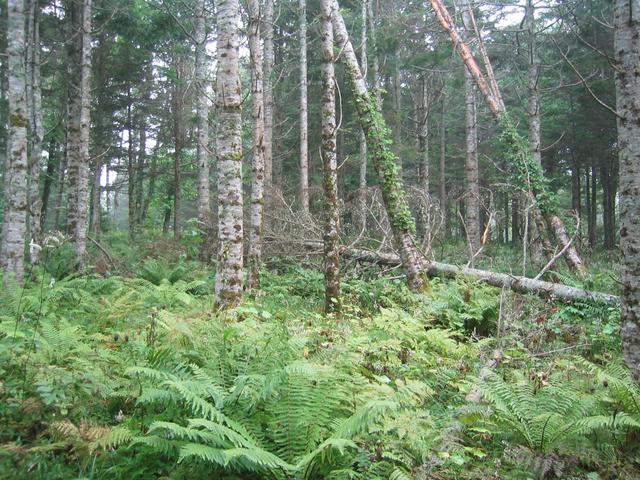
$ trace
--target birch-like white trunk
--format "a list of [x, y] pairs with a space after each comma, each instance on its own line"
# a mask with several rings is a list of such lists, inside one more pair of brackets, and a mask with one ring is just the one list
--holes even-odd
[[196, 45], [195, 66], [196, 100], [197, 130], [198, 199], [197, 204], [197, 214], [203, 230], [208, 232], [211, 222], [210, 190], [209, 179], [210, 175], [209, 158], [209, 106], [207, 92], [207, 57], [206, 52], [207, 30], [207, 19], [206, 0], [199, 0], [196, 9], [195, 41]]
[[623, 259], [622, 282], [624, 286], [622, 296], [622, 326], [621, 331], [624, 356], [635, 377], [640, 379], [640, 67], [640, 2], [636, 0], [615, 0], [615, 41], [617, 108], [618, 116], [618, 145], [620, 165], [620, 241]]
[[73, 240], [77, 266], [82, 269], [85, 260], [88, 212], [89, 159], [89, 140], [91, 96], [90, 88], [91, 66], [91, 0], [83, 0], [80, 4], [71, 6], [71, 19], [76, 27], [76, 35], [75, 45], [71, 51], [70, 60], [75, 63], [72, 68], [70, 108], [69, 112], [67, 152], [69, 175], [69, 230]]
[[218, 29], [217, 50], [217, 62], [216, 105], [218, 113], [218, 121], [216, 137], [218, 162], [218, 198], [219, 210], [218, 229], [219, 247], [215, 288], [216, 304], [222, 308], [231, 308], [238, 304], [241, 299], [243, 282], [243, 202], [242, 179], [242, 121], [241, 112], [242, 104], [239, 61], [239, 0], [218, 0], [217, 5], [217, 25]]
[[307, 9], [306, 0], [299, 0], [299, 38], [300, 60], [300, 199], [302, 211], [309, 214], [309, 169], [308, 146], [308, 109], [307, 66], [307, 24], [306, 13]]
[[252, 103], [253, 145], [251, 192], [250, 233], [248, 259], [249, 269], [248, 284], [249, 288], [258, 288], [260, 284], [260, 270], [262, 254], [264, 203], [264, 186], [265, 180], [264, 165], [265, 161], [264, 156], [265, 152], [264, 143], [264, 106], [263, 83], [263, 55], [260, 36], [260, 0], [247, 0], [249, 17], [248, 34], [250, 56]]
[[25, 38], [25, 16], [23, 0], [8, 0], [7, 5], [8, 11], [7, 24], [8, 102], [9, 125], [7, 162], [5, 166], [5, 205], [0, 254], [1, 265], [6, 274], [13, 275], [18, 282], [22, 281], [24, 276], [24, 253], [27, 222], [27, 133], [28, 119], [26, 93]]
[[273, 0], [265, 0], [263, 7], [264, 11], [262, 32], [264, 44], [263, 58], [264, 90], [264, 118], [265, 116], [264, 143], [265, 173], [265, 187], [270, 188], [273, 184], [273, 109], [274, 104], [273, 89], [274, 47], [273, 38], [274, 30], [273, 26], [274, 18], [274, 9]]
[[322, 144], [321, 151], [323, 163], [324, 200], [325, 208], [324, 235], [325, 289], [325, 312], [330, 313], [340, 309], [339, 220], [337, 179], [337, 138], [334, 51], [334, 36], [332, 22], [332, 17], [336, 12], [332, 7], [332, 0], [321, 0], [320, 27], [322, 60], [321, 71], [321, 104]]
[[419, 126], [419, 151], [420, 149], [419, 187], [427, 196], [429, 193], [430, 171], [429, 142], [429, 114], [431, 109], [429, 91], [429, 83], [427, 77], [423, 76], [421, 83], [422, 109], [422, 117], [419, 119], [421, 123]]

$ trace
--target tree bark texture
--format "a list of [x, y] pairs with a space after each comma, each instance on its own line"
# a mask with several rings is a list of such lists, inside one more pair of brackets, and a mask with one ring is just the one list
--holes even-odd
[[265, 0], [263, 5], [264, 11], [262, 35], [263, 35], [264, 49], [263, 69], [264, 77], [264, 115], [265, 119], [264, 140], [265, 174], [265, 185], [268, 190], [273, 184], [273, 133], [274, 111], [273, 73], [275, 59], [274, 54], [274, 43], [273, 39], [274, 31], [274, 0]]
[[300, 60], [300, 201], [302, 210], [305, 214], [309, 212], [309, 167], [308, 144], [308, 100], [307, 57], [307, 21], [306, 17], [307, 7], [306, 0], [299, 0], [299, 38]]
[[250, 233], [248, 259], [249, 269], [248, 288], [258, 288], [260, 284], [260, 270], [262, 254], [264, 203], [264, 186], [265, 180], [264, 165], [265, 161], [264, 156], [265, 152], [264, 145], [264, 106], [263, 83], [263, 55], [260, 37], [260, 0], [248, 0], [249, 23], [248, 27], [251, 73], [253, 138], [251, 194]]
[[[478, 163], [478, 152], [476, 98], [476, 89], [474, 80], [469, 70], [465, 68], [465, 99], [466, 149], [465, 173], [467, 186], [465, 198], [465, 225], [471, 259], [481, 246], [480, 217], [480, 197]], [[463, 0], [461, 5], [463, 22], [466, 30], [473, 30], [471, 0]]]
[[207, 92], [207, 56], [206, 52], [207, 32], [207, 17], [206, 0], [198, 0], [196, 7], [195, 44], [196, 51], [195, 60], [196, 104], [197, 126], [197, 153], [198, 175], [198, 189], [197, 212], [201, 228], [205, 232], [209, 231], [211, 221], [210, 188], [209, 180], [210, 174], [209, 160], [210, 156], [209, 145], [209, 102]]
[[346, 73], [353, 93], [361, 127], [365, 132], [369, 152], [380, 186], [385, 206], [397, 245], [401, 255], [403, 265], [407, 271], [409, 287], [413, 291], [422, 291], [425, 285], [422, 273], [425, 263], [424, 257], [414, 243], [415, 222], [409, 208], [396, 157], [389, 147], [391, 143], [390, 134], [375, 99], [368, 91], [365, 79], [360, 68], [343, 19], [336, 0], [332, 0], [332, 12], [331, 17], [333, 25], [335, 42], [346, 68]]
[[25, 16], [23, 0], [7, 0], [8, 13], [7, 34], [8, 90], [9, 125], [8, 142], [8, 156], [5, 168], [5, 206], [0, 257], [1, 265], [6, 274], [13, 275], [16, 281], [21, 282], [24, 276], [24, 252], [27, 227], [27, 169], [28, 165], [27, 152], [27, 133], [28, 119], [26, 93], [25, 44]]
[[320, 27], [322, 57], [321, 74], [321, 89], [322, 145], [321, 149], [323, 164], [325, 216], [324, 228], [325, 298], [325, 312], [329, 313], [340, 310], [340, 276], [339, 241], [339, 220], [337, 174], [337, 136], [336, 113], [334, 51], [334, 35], [332, 23], [332, 17], [336, 12], [332, 7], [332, 0], [321, 0]]
[[[360, 157], [358, 191], [357, 219], [358, 223], [358, 227], [363, 233], [366, 229], [367, 223], [367, 178], [368, 154], [365, 131], [360, 127], [359, 150]], [[361, 0], [361, 23], [362, 33], [360, 53], [360, 62], [364, 69], [365, 75], [365, 82], [368, 69], [368, 24], [369, 0]]]
[[[43, 123], [41, 87], [41, 72], [40, 65], [41, 61], [40, 48], [40, 6], [36, 0], [30, 0], [29, 5], [29, 34], [28, 38], [29, 48], [27, 71], [30, 87], [27, 92], [28, 97], [30, 126], [29, 133], [30, 141], [29, 178], [29, 199], [28, 203], [29, 213], [29, 226], [31, 242], [41, 246], [42, 240], [41, 217], [42, 203], [40, 192], [40, 177], [42, 158], [42, 144], [44, 132]], [[39, 260], [39, 248], [31, 248], [30, 253], [30, 262], [36, 264]]]
[[624, 356], [635, 377], [640, 379], [640, 67], [640, 2], [636, 0], [616, 0], [614, 6], [616, 73], [618, 144], [620, 163], [620, 238], [622, 254], [622, 277], [623, 289], [621, 305], [621, 313], [622, 323], [621, 332]]
[[73, 42], [70, 59], [73, 63], [73, 70], [71, 78], [70, 104], [68, 128], [68, 146], [69, 192], [68, 227], [73, 239], [76, 261], [79, 268], [83, 268], [86, 251], [87, 219], [88, 221], [89, 151], [91, 93], [90, 89], [92, 28], [91, 15], [92, 0], [84, 0], [71, 6], [71, 20], [76, 28], [76, 37]]
[[218, 197], [219, 211], [218, 230], [219, 246], [215, 290], [216, 302], [220, 308], [231, 308], [237, 305], [241, 299], [243, 282], [243, 202], [242, 179], [242, 121], [241, 112], [242, 104], [239, 61], [239, 0], [219, 0], [217, 4], [217, 23], [218, 29], [217, 52], [217, 91], [216, 104], [218, 112], [217, 141], [218, 169]]

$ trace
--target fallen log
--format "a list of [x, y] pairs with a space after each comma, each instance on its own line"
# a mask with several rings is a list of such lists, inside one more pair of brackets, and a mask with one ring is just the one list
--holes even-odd
[[[619, 298], [614, 295], [586, 290], [562, 284], [555, 283], [502, 273], [498, 273], [437, 262], [427, 262], [425, 271], [429, 277], [455, 278], [462, 276], [500, 288], [507, 288], [519, 293], [534, 294], [544, 298], [550, 298], [565, 302], [588, 301], [593, 301], [616, 305], [619, 303]], [[381, 265], [396, 266], [401, 264], [399, 256], [388, 253], [381, 253], [360, 249], [341, 247], [341, 255], [354, 260]], [[309, 241], [304, 244], [309, 248], [322, 248], [322, 242]]]

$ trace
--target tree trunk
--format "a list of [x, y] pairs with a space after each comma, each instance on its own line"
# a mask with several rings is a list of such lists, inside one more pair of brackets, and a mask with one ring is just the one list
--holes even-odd
[[[478, 145], [477, 132], [476, 91], [473, 75], [465, 68], [465, 94], [466, 116], [466, 156], [465, 169], [467, 188], [465, 198], [466, 230], [472, 263], [474, 254], [479, 251], [481, 245], [480, 218], [480, 201], [479, 178], [477, 149]], [[471, 0], [463, 0], [462, 5], [462, 16], [464, 24], [466, 30], [473, 30], [473, 24], [471, 14]]]
[[308, 115], [307, 60], [307, 39], [306, 0], [299, 0], [299, 38], [300, 60], [300, 200], [303, 213], [309, 213], [309, 169], [308, 146]]
[[640, 379], [640, 179], [640, 71], [638, 67], [640, 63], [640, 6], [637, 0], [615, 0], [615, 37], [616, 74], [618, 145], [620, 164], [620, 240], [623, 259], [622, 282], [624, 286], [621, 303], [622, 307], [621, 312], [622, 323], [621, 332], [624, 356], [636, 379]]
[[[359, 150], [360, 155], [357, 214], [358, 227], [361, 232], [366, 231], [367, 221], [367, 178], [368, 154], [365, 131], [360, 127]], [[361, 0], [361, 23], [362, 33], [360, 55], [361, 57], [360, 62], [365, 70], [365, 82], [366, 80], [366, 73], [368, 69], [368, 48], [367, 50], [368, 37], [367, 33], [368, 27], [368, 20], [369, 0]]]
[[91, 207], [90, 224], [90, 232], [94, 237], [98, 235], [100, 231], [101, 207], [101, 184], [100, 180], [102, 167], [102, 157], [100, 156], [95, 159], [93, 163], [91, 196], [90, 209]]
[[[264, 198], [264, 126], [263, 65], [262, 47], [260, 40], [260, 0], [248, 0], [249, 23], [248, 30], [251, 70], [252, 94], [253, 147], [250, 228], [250, 233], [248, 259], [249, 268], [248, 283], [248, 288], [258, 288], [260, 284], [260, 270], [262, 254]], [[307, 212], [308, 210], [308, 190], [307, 193]], [[306, 123], [303, 129], [306, 130]]]
[[173, 218], [174, 240], [180, 240], [181, 234], [181, 216], [182, 158], [185, 134], [184, 118], [185, 114], [184, 100], [185, 92], [185, 68], [184, 61], [176, 56], [174, 60], [177, 75], [175, 81], [172, 91], [172, 104], [173, 126], [174, 148], [174, 171]]
[[70, 43], [75, 44], [72, 48], [70, 58], [75, 69], [71, 77], [72, 86], [69, 115], [68, 132], [69, 203], [68, 215], [70, 232], [73, 238], [76, 261], [78, 268], [83, 268], [86, 251], [87, 219], [88, 215], [89, 155], [90, 114], [91, 102], [90, 80], [91, 72], [91, 6], [92, 0], [85, 0], [71, 6], [71, 20], [77, 28], [77, 37]]
[[41, 202], [40, 227], [41, 232], [43, 232], [49, 216], [49, 203], [54, 176], [56, 173], [56, 168], [60, 169], [60, 161], [57, 148], [57, 143], [52, 137], [49, 142], [47, 165], [44, 182]]
[[419, 120], [419, 148], [420, 152], [419, 169], [419, 187], [427, 196], [429, 193], [430, 172], [429, 141], [429, 122], [430, 104], [428, 81], [427, 77], [423, 76], [421, 81], [422, 109], [422, 114]]
[[401, 148], [402, 150], [402, 115], [401, 111], [402, 107], [402, 93], [400, 64], [400, 55], [399, 48], [396, 48], [395, 52], [393, 52], [393, 66], [391, 82], [393, 106], [393, 126], [394, 150], [397, 156], [400, 168], [402, 169]]
[[597, 246], [597, 169], [595, 165], [595, 160], [592, 160], [593, 164], [591, 168], [591, 190], [587, 192], [590, 198], [589, 201], [590, 206], [589, 213], [589, 244], [592, 249]]
[[539, 103], [539, 93], [538, 86], [540, 71], [540, 62], [537, 51], [535, 27], [535, 8], [533, 4], [533, 0], [527, 0], [525, 11], [525, 20], [528, 37], [528, 46], [529, 66], [528, 79], [529, 101], [529, 140], [531, 152], [533, 159], [537, 164], [542, 165], [541, 148], [541, 125]]
[[443, 235], [446, 239], [449, 235], [449, 220], [447, 196], [446, 181], [446, 127], [445, 123], [446, 103], [446, 97], [443, 95], [442, 102], [442, 106], [440, 118], [440, 145], [439, 168], [439, 195], [440, 205], [443, 222], [442, 227], [443, 231]]
[[57, 188], [54, 209], [54, 215], [53, 228], [61, 231], [66, 229], [66, 225], [61, 225], [61, 214], [63, 207], [63, 203], [66, 179], [68, 153], [68, 142], [65, 142], [65, 148], [61, 159], [59, 165], [57, 181], [56, 180]]
[[[41, 88], [40, 51], [40, 8], [37, 0], [31, 0], [29, 16], [29, 41], [30, 45], [28, 59], [27, 71], [30, 78], [30, 87], [27, 92], [28, 97], [30, 126], [29, 136], [31, 144], [30, 152], [29, 195], [28, 206], [29, 210], [31, 242], [37, 245], [42, 245], [41, 213], [42, 207], [40, 191], [40, 177], [42, 158], [42, 144], [44, 132], [43, 128]], [[39, 260], [39, 248], [30, 248], [30, 260], [32, 264], [37, 264]]]
[[334, 49], [334, 34], [332, 24], [332, 16], [338, 11], [332, 9], [332, 0], [321, 0], [321, 14], [320, 31], [322, 48], [321, 87], [322, 143], [321, 151], [323, 163], [325, 212], [324, 231], [325, 313], [340, 311], [340, 276], [339, 253], [339, 217], [337, 184], [336, 115], [335, 92]]
[[391, 143], [386, 125], [373, 96], [369, 94], [365, 80], [360, 68], [337, 2], [333, 0], [331, 16], [336, 44], [346, 67], [346, 72], [352, 91], [361, 126], [365, 132], [370, 156], [379, 181], [384, 203], [403, 264], [407, 271], [409, 287], [413, 291], [422, 291], [425, 285], [422, 273], [425, 265], [425, 258], [417, 248], [412, 237], [415, 233], [415, 222], [409, 208], [405, 191], [402, 182], [395, 154], [388, 148]]
[[[570, 303], [592, 301], [615, 305], [620, 301], [619, 297], [605, 293], [590, 291], [566, 285], [512, 275], [481, 270], [436, 262], [429, 262], [425, 272], [429, 277], [454, 278], [462, 276], [500, 288], [507, 288], [518, 293], [538, 295], [543, 298], [550, 298]], [[343, 247], [339, 250], [344, 257], [359, 261], [389, 266], [396, 266], [401, 264], [401, 260], [397, 255]], [[309, 248], [320, 248], [320, 242], [308, 241], [304, 245]]]
[[274, 103], [273, 86], [274, 51], [273, 34], [274, 28], [273, 24], [274, 18], [274, 0], [264, 0], [264, 7], [263, 27], [262, 31], [264, 46], [264, 72], [264, 122], [265, 126], [264, 131], [264, 143], [265, 175], [265, 186], [267, 190], [273, 185], [273, 108]]
[[136, 181], [136, 167], [134, 155], [134, 141], [133, 118], [132, 112], [133, 104], [133, 99], [131, 93], [131, 84], [129, 84], [127, 91], [127, 171], [128, 181], [127, 186], [128, 208], [128, 233], [131, 240], [135, 239], [136, 229], [135, 193]]
[[7, 32], [8, 42], [7, 49], [8, 75], [8, 109], [9, 117], [8, 156], [5, 168], [5, 206], [0, 257], [1, 265], [6, 274], [13, 275], [16, 281], [21, 282], [24, 276], [24, 251], [27, 226], [27, 169], [28, 165], [27, 152], [27, 131], [28, 121], [27, 104], [25, 91], [26, 73], [24, 60], [25, 56], [25, 16], [23, 0], [7, 0], [8, 14]]
[[617, 175], [616, 160], [607, 155], [602, 162], [601, 171], [603, 194], [603, 213], [604, 241], [603, 245], [605, 249], [610, 250], [615, 249], [616, 232], [615, 205], [617, 190], [617, 184], [616, 179]]
[[[207, 67], [208, 63], [206, 51], [207, 33], [207, 19], [206, 0], [199, 0], [196, 9], [195, 41], [196, 45], [195, 68], [196, 93], [197, 137], [198, 190], [197, 213], [202, 231], [209, 232], [211, 225], [210, 189], [209, 180], [210, 175], [209, 158], [209, 107], [207, 91]], [[206, 237], [205, 242], [210, 241]], [[203, 251], [209, 249], [203, 247]]]
[[[218, 195], [219, 213], [218, 228], [219, 248], [215, 290], [217, 305], [222, 308], [231, 308], [237, 305], [241, 299], [243, 279], [243, 202], [242, 179], [242, 123], [241, 112], [242, 104], [239, 61], [239, 0], [220, 0], [218, 4], [217, 20], [218, 32], [217, 61], [218, 65], [216, 102], [218, 113], [217, 144], [218, 166]], [[270, 22], [268, 15], [264, 22]]]

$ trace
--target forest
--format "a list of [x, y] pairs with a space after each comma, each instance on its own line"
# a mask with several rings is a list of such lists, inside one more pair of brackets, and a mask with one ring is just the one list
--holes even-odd
[[544, 480], [640, 480], [640, 0], [0, 0], [0, 445], [0, 479]]

